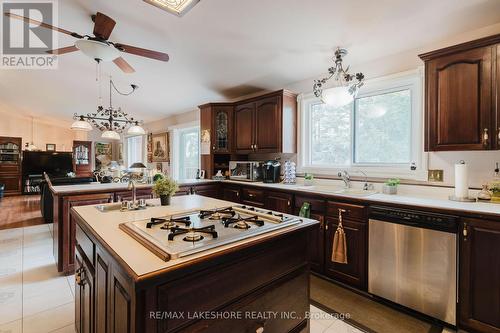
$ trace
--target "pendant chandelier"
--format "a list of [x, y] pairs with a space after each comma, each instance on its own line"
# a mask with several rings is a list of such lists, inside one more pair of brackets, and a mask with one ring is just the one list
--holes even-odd
[[86, 115], [79, 115], [75, 113], [73, 117], [75, 121], [71, 127], [74, 130], [90, 131], [94, 128], [98, 129], [103, 132], [101, 136], [102, 138], [114, 140], [120, 140], [120, 134], [128, 127], [127, 134], [132, 135], [145, 135], [145, 130], [139, 125], [143, 122], [135, 119], [124, 112], [119, 108], [112, 107], [112, 94], [113, 90], [120, 94], [120, 95], [127, 96], [133, 93], [138, 87], [136, 84], [131, 84], [132, 91], [125, 93], [118, 90], [110, 77], [109, 84], [109, 107], [105, 108], [101, 105], [97, 107], [97, 111]]
[[[364, 79], [363, 73], [349, 74], [349, 66], [344, 69], [342, 63], [344, 58], [348, 53], [346, 49], [337, 48], [333, 61], [336, 64], [328, 69], [329, 76], [318, 80], [314, 80], [313, 91], [316, 97], [320, 98], [323, 103], [336, 107], [340, 107], [348, 104], [352, 102], [359, 92], [359, 88], [363, 85]], [[334, 87], [332, 88], [325, 89], [324, 86], [332, 78], [335, 82]]]

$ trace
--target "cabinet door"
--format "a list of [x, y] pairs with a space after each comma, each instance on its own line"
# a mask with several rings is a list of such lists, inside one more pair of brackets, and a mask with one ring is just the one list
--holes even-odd
[[243, 204], [258, 207], [264, 207], [264, 191], [262, 190], [257, 189], [253, 188], [242, 188], [241, 193], [241, 201]]
[[492, 47], [484, 47], [431, 60], [426, 65], [427, 88], [426, 141], [426, 150], [430, 151], [449, 150], [478, 150], [491, 149], [494, 137], [492, 99]]
[[325, 243], [325, 231], [324, 216], [312, 213], [311, 212], [310, 218], [320, 221], [320, 226], [310, 231], [308, 247], [309, 261], [311, 270], [317, 273], [324, 274], [324, 265]]
[[231, 202], [240, 203], [240, 189], [235, 187], [224, 187], [223, 190], [223, 200], [229, 201]]
[[218, 198], [219, 196], [218, 185], [203, 185], [201, 186], [196, 186], [194, 189], [194, 193], [198, 195], [214, 198]]
[[253, 152], [254, 138], [254, 117], [255, 103], [248, 103], [240, 105], [235, 108], [235, 149], [237, 153], [248, 153]]
[[78, 333], [90, 333], [94, 332], [93, 325], [93, 273], [86, 263], [84, 257], [77, 251], [75, 258], [77, 269], [75, 275], [75, 328]]
[[331, 261], [333, 243], [335, 232], [338, 226], [338, 218], [327, 217], [326, 222], [326, 229], [325, 274], [333, 279], [347, 284], [362, 290], [366, 290], [367, 272], [367, 224], [344, 219], [343, 225], [346, 236], [347, 254], [347, 264], [336, 263]]
[[265, 204], [267, 209], [284, 213], [289, 214], [293, 213], [292, 207], [293, 195], [285, 193], [279, 192], [267, 192], [265, 199]]
[[110, 293], [109, 286], [110, 267], [99, 247], [98, 249], [97, 247], [95, 269], [95, 312], [95, 333], [105, 333], [107, 332], [109, 313], [109, 304], [108, 302]]
[[13, 193], [17, 193], [21, 191], [21, 177], [18, 175], [5, 175], [7, 174], [1, 175], [0, 173], [0, 183], [5, 185], [5, 192], [6, 194]]
[[496, 125], [495, 138], [493, 138], [493, 141], [497, 143], [496, 144], [495, 149], [499, 150], [500, 148], [500, 44], [498, 44], [496, 48], [496, 62], [497, 66], [496, 71], [496, 79], [495, 83], [496, 89], [496, 103], [495, 101], [496, 108], [495, 112], [496, 118]]
[[464, 219], [460, 233], [459, 294], [459, 327], [467, 330], [481, 332], [500, 332], [500, 224], [495, 221], [491, 221], [475, 219]]
[[281, 112], [280, 113], [281, 106], [280, 97], [269, 97], [256, 102], [255, 115], [255, 141], [254, 139], [255, 148], [258, 152], [267, 153], [281, 152], [281, 135], [282, 131]]
[[212, 115], [213, 118], [212, 123], [212, 152], [217, 153], [227, 153], [231, 152], [232, 144], [232, 106], [221, 106], [219, 107], [214, 107]]

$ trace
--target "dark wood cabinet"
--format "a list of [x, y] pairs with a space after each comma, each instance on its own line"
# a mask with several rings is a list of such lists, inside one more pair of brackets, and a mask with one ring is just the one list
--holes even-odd
[[241, 190], [239, 187], [231, 186], [224, 186], [222, 192], [222, 196], [223, 200], [239, 203], [241, 202]]
[[491, 332], [500, 333], [500, 222], [468, 218], [463, 220], [460, 231], [459, 264], [459, 327], [472, 332]]
[[265, 201], [264, 199], [265, 207], [268, 209], [288, 214], [293, 214], [293, 195], [291, 194], [280, 192], [267, 192], [265, 196]]
[[497, 44], [500, 40], [500, 35], [487, 38], [420, 55], [425, 62], [426, 87], [425, 122], [425, 151], [480, 150], [497, 149], [498, 143], [499, 127], [497, 123], [497, 105], [495, 101], [495, 92], [499, 79], [495, 68], [497, 53]]
[[193, 193], [198, 195], [215, 198], [219, 198], [219, 188], [218, 184], [213, 184], [215, 185], [205, 185], [195, 186], [193, 189]]
[[296, 95], [290, 93], [284, 90], [283, 90], [241, 102], [235, 106], [235, 119], [234, 123], [235, 133], [235, 151], [239, 154], [246, 154], [255, 152], [262, 153], [296, 153]]
[[335, 232], [338, 226], [338, 218], [327, 217], [325, 227], [326, 231], [325, 244], [326, 249], [325, 254], [325, 275], [333, 279], [357, 288], [361, 290], [367, 290], [367, 224], [345, 219], [343, 221], [343, 227], [346, 235], [347, 253], [347, 264], [336, 263], [331, 260], [332, 254], [333, 243]]
[[[329, 201], [327, 204], [327, 215], [325, 223], [325, 266], [324, 270], [325, 274], [331, 278], [361, 290], [367, 291], [368, 252], [367, 254], [368, 236], [368, 229], [367, 210], [365, 206]], [[335, 232], [339, 224], [339, 219], [340, 209], [342, 212], [342, 221], [346, 237], [347, 253], [347, 264], [333, 262], [331, 259]]]
[[93, 333], [94, 318], [93, 314], [94, 294], [94, 274], [93, 267], [87, 262], [87, 258], [78, 251], [77, 251], [75, 255], [76, 270], [75, 273], [75, 329], [77, 333]]
[[322, 275], [324, 272], [325, 244], [325, 220], [324, 216], [319, 214], [311, 213], [310, 218], [320, 222], [320, 226], [310, 231], [309, 237], [308, 248], [308, 254], [310, 266], [311, 270]]
[[21, 161], [22, 139], [14, 137], [0, 137], [0, 184], [5, 184], [4, 195], [14, 195], [21, 194], [22, 190], [21, 181]]
[[93, 175], [92, 160], [92, 141], [73, 141], [73, 157], [74, 171], [78, 177], [90, 177]]
[[237, 153], [241, 154], [250, 153], [254, 151], [254, 147], [255, 109], [255, 102], [245, 103], [246, 104], [237, 105], [235, 108], [235, 116], [234, 127], [236, 135], [235, 136], [235, 149]]
[[256, 188], [250, 187], [243, 187], [241, 190], [241, 201], [243, 204], [258, 207], [264, 207], [264, 203], [265, 199], [264, 197], [265, 193], [264, 190]]

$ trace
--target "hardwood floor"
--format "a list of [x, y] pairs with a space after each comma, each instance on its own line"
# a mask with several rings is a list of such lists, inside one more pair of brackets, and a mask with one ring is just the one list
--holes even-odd
[[22, 196], [11, 196], [0, 199], [0, 230], [13, 228], [30, 226], [44, 224], [44, 221], [41, 215], [40, 208], [40, 195], [24, 195]]

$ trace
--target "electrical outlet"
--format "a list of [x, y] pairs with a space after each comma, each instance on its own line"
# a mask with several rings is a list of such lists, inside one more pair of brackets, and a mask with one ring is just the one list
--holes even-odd
[[443, 182], [444, 180], [444, 175], [443, 177], [444, 171], [442, 170], [437, 169], [435, 170], [428, 170], [428, 181], [431, 182]]

